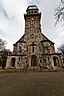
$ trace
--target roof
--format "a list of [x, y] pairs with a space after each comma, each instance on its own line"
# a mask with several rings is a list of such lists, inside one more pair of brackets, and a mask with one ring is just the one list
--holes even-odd
[[55, 43], [48, 39], [45, 35], [41, 33], [46, 39], [47, 40], [43, 40], [40, 42], [47, 42], [48, 41], [52, 43], [52, 44], [56, 44]]
[[[14, 44], [12, 45], [15, 46], [18, 44], [16, 43], [23, 42], [21, 43], [26, 43], [24, 40], [24, 38], [25, 34]], [[41, 41], [42, 43], [45, 42], [51, 42], [52, 44], [56, 44], [55, 43], [48, 39], [45, 35], [41, 33], [44, 38], [46, 38], [46, 41], [45, 39]]]
[[26, 43], [24, 40], [24, 38], [25, 34], [14, 44], [12, 45], [15, 46], [16, 46], [18, 42]]
[[29, 10], [33, 9], [37, 9], [38, 11], [38, 7], [35, 5], [30, 5], [29, 7], [28, 5], [27, 11], [29, 8]]

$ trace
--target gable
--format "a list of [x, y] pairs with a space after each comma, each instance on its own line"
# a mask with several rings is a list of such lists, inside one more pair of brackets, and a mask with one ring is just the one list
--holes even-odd
[[41, 33], [43, 37], [42, 42], [41, 40], [42, 44], [44, 42], [49, 42], [53, 44], [55, 44], [55, 43], [48, 39], [45, 35]]
[[19, 43], [22, 42], [24, 43], [24, 38], [25, 34], [14, 44], [12, 45], [15, 46]]

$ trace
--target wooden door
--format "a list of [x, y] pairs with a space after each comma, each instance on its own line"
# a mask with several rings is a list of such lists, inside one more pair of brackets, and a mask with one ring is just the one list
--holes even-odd
[[31, 60], [31, 66], [37, 66], [37, 57], [34, 55], [32, 55]]

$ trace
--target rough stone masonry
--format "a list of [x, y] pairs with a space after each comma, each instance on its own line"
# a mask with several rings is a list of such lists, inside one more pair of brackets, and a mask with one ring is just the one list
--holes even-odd
[[9, 54], [7, 58], [6, 68], [14, 68], [18, 69], [23, 68], [49, 68], [62, 67], [62, 62], [61, 55], [60, 53], [56, 53], [55, 51], [54, 42], [53, 42], [47, 38], [43, 33], [42, 35], [41, 24], [41, 13], [39, 11], [38, 7], [35, 5], [31, 5], [30, 7], [29, 5], [26, 11], [26, 14], [24, 14], [25, 24], [25, 32], [23, 36], [14, 44], [12, 45], [14, 46], [12, 54]]

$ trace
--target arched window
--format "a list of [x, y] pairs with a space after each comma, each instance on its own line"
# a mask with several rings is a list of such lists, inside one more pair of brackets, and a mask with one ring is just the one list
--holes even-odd
[[14, 67], [15, 67], [15, 58], [11, 58], [11, 66]]
[[55, 66], [59, 66], [59, 61], [57, 57], [53, 57], [54, 65]]
[[33, 11], [30, 12], [33, 13]]

